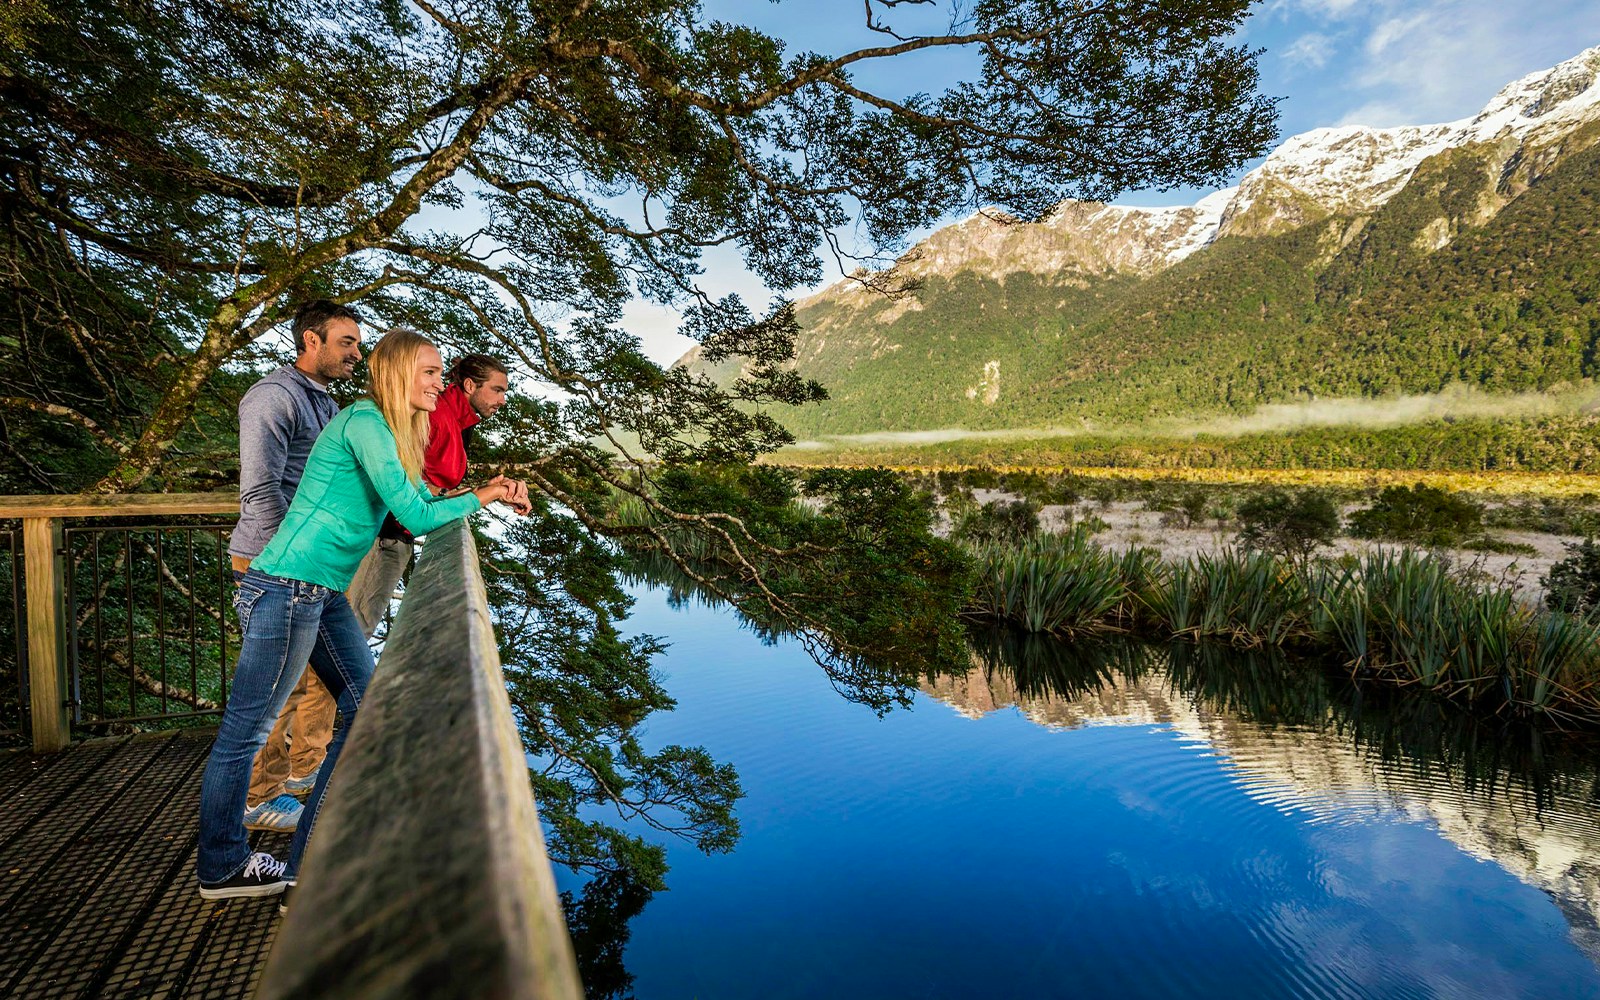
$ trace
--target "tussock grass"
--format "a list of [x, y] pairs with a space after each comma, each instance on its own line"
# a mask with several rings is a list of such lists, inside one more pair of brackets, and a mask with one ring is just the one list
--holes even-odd
[[974, 617], [1013, 622], [1029, 632], [1064, 635], [1110, 627], [1133, 614], [1136, 597], [1149, 589], [1146, 579], [1157, 559], [1149, 550], [1132, 549], [1118, 556], [1091, 542], [1086, 527], [1078, 526], [1063, 535], [1036, 535], [1018, 544], [986, 543], [970, 547], [979, 567], [968, 609]]
[[[904, 473], [926, 475], [941, 472], [990, 472], [998, 474], [1026, 473], [1132, 482], [1157, 482], [1175, 485], [1310, 487], [1340, 490], [1374, 490], [1389, 486], [1409, 486], [1419, 483], [1449, 491], [1495, 497], [1550, 499], [1587, 498], [1600, 494], [1600, 474], [1576, 472], [1548, 472], [1513, 470], [1345, 469], [1213, 467], [1149, 467], [1074, 465], [977, 465], [958, 463], [907, 463], [890, 460], [852, 462], [826, 453], [806, 457], [814, 464], [841, 467], [887, 467]], [[808, 462], [785, 452], [778, 464], [806, 467]]]
[[1245, 647], [1295, 649], [1340, 658], [1356, 675], [1426, 690], [1461, 701], [1600, 724], [1600, 615], [1579, 616], [1523, 606], [1507, 591], [1482, 587], [1455, 574], [1447, 561], [1408, 549], [1380, 549], [1352, 561], [1287, 560], [1257, 551], [1227, 550], [1168, 563], [1146, 548], [1113, 554], [1078, 531], [1061, 536], [1044, 536], [1019, 546], [973, 547], [978, 583], [966, 613], [975, 620], [1007, 624], [1027, 632], [1069, 636], [1100, 631], [1139, 632], [1159, 638], [1217, 639]]

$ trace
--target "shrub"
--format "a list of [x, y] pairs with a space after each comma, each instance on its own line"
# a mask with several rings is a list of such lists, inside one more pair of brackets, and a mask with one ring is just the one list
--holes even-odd
[[1293, 558], [1304, 558], [1317, 548], [1329, 544], [1337, 533], [1339, 525], [1338, 511], [1331, 499], [1319, 490], [1304, 490], [1294, 494], [1276, 489], [1269, 489], [1252, 496], [1239, 505], [1236, 516], [1241, 526], [1239, 542], [1247, 547], [1280, 554]]
[[1237, 513], [1238, 499], [1233, 496], [1225, 494], [1214, 499], [1206, 512], [1206, 517], [1212, 521], [1216, 530], [1220, 532], [1226, 529]]
[[1154, 557], [1129, 554], [1119, 557], [1094, 544], [1081, 529], [1061, 535], [1047, 535], [1010, 545], [978, 544], [972, 549], [976, 566], [973, 594], [968, 603], [968, 614], [981, 620], [1010, 622], [1026, 631], [1064, 634], [1099, 627], [1128, 599], [1132, 586], [1140, 586]]
[[1479, 503], [1418, 482], [1414, 487], [1388, 487], [1381, 491], [1372, 507], [1356, 512], [1351, 516], [1349, 529], [1353, 537], [1405, 541], [1434, 547], [1453, 546], [1464, 538], [1482, 534], [1484, 509]]
[[1084, 482], [1081, 477], [1069, 474], [1051, 478], [1045, 490], [1038, 499], [1045, 504], [1070, 506], [1080, 501], [1083, 497]]
[[1080, 530], [1089, 535], [1097, 534], [1107, 531], [1110, 526], [1105, 520], [1092, 513], [1085, 513], [1080, 516], [1070, 520], [1069, 525], [1073, 530]]
[[1034, 537], [1039, 533], [1039, 508], [1028, 500], [992, 501], [966, 513], [956, 522], [952, 535], [956, 540], [973, 544], [1017, 545]]
[[1082, 498], [1082, 478], [1072, 474], [1045, 474], [1033, 472], [1011, 472], [1000, 477], [1000, 488], [1011, 494], [1019, 496], [1040, 506], [1062, 505], [1069, 506], [1076, 503]]
[[1203, 553], [1170, 565], [1160, 587], [1149, 588], [1143, 597], [1146, 607], [1176, 636], [1225, 638], [1243, 645], [1278, 645], [1305, 636], [1308, 601], [1304, 580], [1294, 569], [1267, 552], [1227, 550], [1217, 553]]
[[1174, 492], [1162, 492], [1153, 494], [1145, 503], [1146, 509], [1164, 512], [1160, 522], [1163, 527], [1193, 528], [1202, 525], [1206, 515], [1208, 498], [1206, 491], [1193, 487]]
[[1208, 505], [1208, 497], [1204, 491], [1197, 489], [1188, 489], [1180, 496], [1175, 513], [1180, 514], [1184, 520], [1183, 527], [1196, 527], [1203, 523], [1206, 516]]
[[1537, 548], [1530, 544], [1517, 542], [1486, 534], [1468, 539], [1459, 544], [1461, 548], [1472, 551], [1509, 555], [1534, 556], [1538, 554]]
[[932, 475], [936, 483], [936, 492], [942, 495], [946, 495], [961, 492], [971, 492], [965, 483], [964, 476], [961, 472], [948, 470], [940, 470]]
[[1484, 523], [1491, 527], [1555, 534], [1590, 536], [1600, 532], [1600, 511], [1595, 508], [1594, 497], [1587, 495], [1574, 498], [1540, 497], [1507, 501], [1487, 509], [1484, 514]]
[[1085, 495], [1102, 509], [1107, 508], [1121, 497], [1116, 481], [1108, 479], [1099, 479], [1091, 482], [1084, 491]]
[[1554, 564], [1541, 582], [1545, 589], [1544, 604], [1552, 610], [1576, 614], [1585, 614], [1600, 606], [1600, 547], [1592, 537], [1579, 543], [1567, 545], [1568, 557]]
[[970, 489], [1002, 489], [1001, 475], [996, 471], [989, 468], [976, 468], [965, 471], [962, 475], [966, 486]]

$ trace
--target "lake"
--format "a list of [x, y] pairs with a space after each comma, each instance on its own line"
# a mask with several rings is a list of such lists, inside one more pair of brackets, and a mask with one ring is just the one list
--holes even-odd
[[[1573, 746], [1523, 731], [1499, 732], [1417, 698], [1378, 704], [1314, 669], [1224, 650], [978, 638], [970, 672], [920, 680], [911, 706], [879, 713], [843, 698], [797, 642], [765, 644], [731, 613], [642, 586], [629, 627], [673, 641], [658, 663], [678, 709], [651, 717], [647, 742], [699, 744], [737, 769], [747, 793], [737, 810], [744, 834], [732, 854], [704, 856], [685, 843], [670, 845], [668, 884], [631, 922], [622, 960], [639, 1000], [858, 997], [1600, 997], [1600, 806], [1592, 744]], [[563, 889], [579, 889], [582, 880], [558, 871]]]

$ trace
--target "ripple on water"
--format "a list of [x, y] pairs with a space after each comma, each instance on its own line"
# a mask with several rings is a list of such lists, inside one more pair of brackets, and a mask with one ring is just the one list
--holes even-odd
[[1467, 766], [1393, 749], [1321, 694], [1298, 701], [1315, 709], [1283, 722], [1236, 706], [1291, 701], [1276, 690], [1252, 699], [1202, 676], [1229, 697], [1214, 699], [1147, 655], [1138, 670], [1053, 682], [1034, 665], [1026, 686], [1000, 664], [927, 681], [913, 709], [879, 717], [839, 698], [812, 664], [742, 647], [718, 664], [703, 647], [668, 687], [681, 703], [674, 719], [651, 720], [659, 741], [701, 743], [738, 769], [750, 795], [740, 807], [746, 838], [732, 855], [710, 858], [674, 848], [670, 885], [636, 922], [627, 958], [641, 997], [1216, 997], [1600, 997], [1600, 823], [1590, 771], [1537, 792], [1491, 763]]
[[[1536, 794], [1525, 781], [1494, 771], [1473, 770], [1400, 753], [1381, 754], [1338, 727], [1261, 725], [1175, 697], [1170, 679], [1146, 675], [1072, 700], [989, 691], [986, 700], [998, 707], [1012, 701], [1059, 732], [1104, 725], [1165, 727], [1194, 758], [1215, 762], [1215, 770], [1152, 764], [1148, 753], [1133, 743], [1102, 745], [1095, 762], [1101, 779], [1122, 787], [1121, 801], [1152, 814], [1204, 816], [1207, 826], [1226, 828], [1239, 846], [1221, 870], [1207, 871], [1199, 887], [1175, 883], [1159, 857], [1113, 859], [1129, 871], [1132, 892], [1147, 898], [1170, 892], [1180, 901], [1141, 909], [1137, 925], [1123, 925], [1127, 935], [1104, 950], [1146, 957], [1116, 962], [1117, 975], [1186, 996], [1219, 972], [1202, 962], [1148, 962], [1148, 956], [1181, 953], [1180, 943], [1236, 924], [1274, 958], [1252, 972], [1267, 996], [1540, 996], [1539, 980], [1469, 968], [1494, 962], [1460, 954], [1443, 925], [1430, 941], [1425, 915], [1352, 912], [1355, 907], [1395, 905], [1387, 896], [1432, 892], [1431, 875], [1385, 855], [1393, 839], [1411, 849], [1430, 831], [1464, 855], [1489, 862], [1550, 897], [1571, 926], [1569, 936], [1591, 963], [1600, 962], [1600, 932], [1593, 933], [1600, 905], [1600, 813], [1592, 799], [1592, 773]], [[1324, 827], [1317, 849], [1298, 872], [1275, 850], [1259, 850], [1285, 822], [1308, 832]], [[1451, 904], [1448, 887], [1440, 894], [1447, 906], [1482, 911], [1486, 920], [1505, 919], [1504, 904], [1478, 896], [1474, 885]], [[1379, 865], [1378, 875], [1396, 884], [1375, 887], [1356, 861]], [[1425, 955], [1381, 960], [1411, 939]], [[1299, 881], [1310, 894], [1282, 901], [1285, 884]], [[1600, 994], [1592, 977], [1574, 995]], [[970, 691], [980, 686], [976, 675], [957, 687]], [[1526, 918], [1511, 931], [1532, 935]], [[1413, 830], [1409, 840], [1382, 829]], [[1418, 857], [1420, 870], [1439, 862]]]

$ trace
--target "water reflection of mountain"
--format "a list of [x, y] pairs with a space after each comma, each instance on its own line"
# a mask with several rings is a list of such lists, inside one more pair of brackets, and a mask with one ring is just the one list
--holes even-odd
[[1318, 672], [1229, 651], [1123, 645], [1091, 655], [1058, 644], [991, 636], [977, 640], [970, 672], [924, 679], [921, 690], [973, 719], [1012, 706], [1040, 726], [1059, 729], [1114, 725], [1163, 725], [1218, 754], [1242, 791], [1263, 804], [1308, 815], [1313, 822], [1349, 822], [1379, 816], [1429, 823], [1467, 854], [1489, 861], [1550, 896], [1565, 916], [1575, 944], [1600, 965], [1600, 792], [1592, 757], [1555, 752], [1539, 734], [1489, 731], [1482, 723], [1429, 706], [1364, 706], [1355, 692], [1341, 691]]

